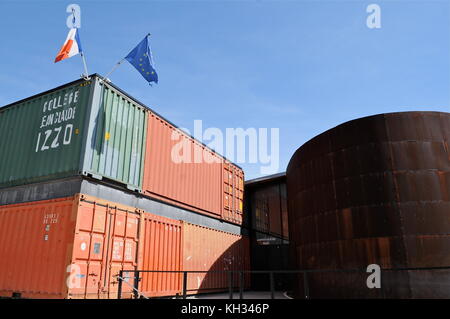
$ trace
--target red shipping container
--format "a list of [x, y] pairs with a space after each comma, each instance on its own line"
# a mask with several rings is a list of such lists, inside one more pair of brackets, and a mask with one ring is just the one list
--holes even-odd
[[[182, 270], [182, 222], [146, 213], [144, 215], [144, 226], [141, 233], [141, 241], [140, 264], [140, 270], [177, 271]], [[181, 293], [182, 285], [182, 275], [175, 273], [141, 273], [142, 278], [139, 284], [139, 291], [148, 297], [163, 296], [172, 296]]]
[[148, 112], [147, 142], [146, 147], [143, 188], [144, 194], [178, 206], [238, 224], [242, 224], [242, 207], [244, 174], [242, 170], [183, 132], [154, 113]]
[[[174, 270], [181, 269], [181, 227], [180, 222], [157, 216], [129, 207], [83, 195], [78, 194], [67, 198], [0, 206], [0, 296], [11, 297], [14, 293], [26, 298], [117, 298], [118, 279], [119, 270], [133, 270], [144, 267], [157, 267], [159, 271], [167, 269]], [[180, 283], [176, 276], [158, 274], [150, 276], [143, 275], [142, 292], [155, 296], [172, 295], [180, 292]], [[123, 284], [122, 297], [127, 298], [132, 296], [131, 286], [134, 281], [130, 278]], [[124, 277], [133, 277], [133, 273], [126, 273]]]
[[[183, 223], [183, 269], [187, 271], [210, 271], [210, 273], [192, 273], [188, 274], [187, 292], [190, 294], [227, 290], [229, 286], [227, 274], [221, 271], [234, 270], [234, 271], [245, 270], [250, 270], [249, 249], [249, 238], [244, 236], [233, 234], [204, 227], [188, 223]], [[234, 286], [237, 287], [239, 283], [237, 274], [233, 276]], [[245, 287], [249, 287], [250, 277], [245, 274]], [[216, 274], [212, 271], [218, 271]]]

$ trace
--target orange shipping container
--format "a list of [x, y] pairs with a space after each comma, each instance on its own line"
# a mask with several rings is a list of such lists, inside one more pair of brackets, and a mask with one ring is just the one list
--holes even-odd
[[229, 162], [225, 161], [223, 164], [223, 177], [224, 179], [223, 184], [224, 194], [223, 192], [224, 200], [224, 204], [223, 211], [222, 215], [224, 220], [239, 224], [242, 224], [243, 220], [243, 203], [244, 181], [244, 174], [242, 170]]
[[147, 143], [146, 147], [143, 188], [145, 194], [176, 205], [238, 224], [242, 224], [242, 216], [243, 182], [244, 178], [243, 171], [191, 137], [182, 132], [177, 128], [155, 114], [148, 111]]
[[[197, 225], [187, 223], [183, 223], [183, 268], [187, 271], [220, 271], [217, 273], [194, 273], [188, 274], [188, 293], [193, 294], [228, 289], [228, 278], [226, 273], [221, 273], [221, 271], [234, 270], [250, 270], [249, 251], [249, 241], [248, 237], [224, 232]], [[245, 276], [245, 286], [249, 287], [249, 276]], [[235, 288], [238, 284], [237, 275], [233, 278]]]
[[[180, 223], [140, 211], [132, 208], [78, 194], [67, 198], [0, 206], [0, 296], [11, 296], [15, 294], [27, 298], [117, 298], [117, 276], [120, 270], [133, 270], [139, 268], [138, 265], [155, 266], [165, 269], [180, 269], [181, 255], [179, 248], [181, 244]], [[179, 291], [179, 284], [174, 277], [143, 277], [143, 287], [151, 287], [153, 295], [164, 295]], [[131, 297], [131, 287], [124, 283], [122, 297]], [[148, 261], [152, 261], [154, 265], [149, 265]]]
[[[181, 254], [182, 244], [182, 222], [146, 213], [144, 215], [144, 226], [142, 230], [141, 242], [143, 243], [140, 257], [140, 270], [178, 271], [182, 270], [181, 266], [182, 258]], [[167, 296], [172, 296], [180, 293], [182, 286], [182, 278], [181, 274], [171, 273], [141, 273], [142, 280], [139, 283], [139, 291], [148, 297]]]

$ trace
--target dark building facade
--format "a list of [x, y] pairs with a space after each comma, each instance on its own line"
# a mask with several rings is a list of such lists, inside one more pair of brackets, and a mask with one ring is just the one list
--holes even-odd
[[[251, 248], [251, 264], [252, 270], [285, 270], [290, 268], [289, 259], [289, 237], [286, 186], [286, 173], [281, 173], [247, 181], [245, 184], [245, 201], [244, 210], [248, 220]], [[268, 289], [269, 280], [262, 275], [253, 275], [252, 282], [253, 289]], [[290, 281], [287, 276], [279, 275], [275, 281], [277, 290], [288, 290]]]
[[[249, 225], [251, 229], [261, 234], [257, 237], [261, 242], [269, 242], [272, 235], [275, 238], [288, 240], [289, 236], [286, 188], [286, 173], [282, 173], [251, 180], [245, 182], [246, 209], [248, 214]], [[265, 241], [263, 234], [267, 235], [267, 240]], [[277, 241], [273, 239], [271, 241]]]

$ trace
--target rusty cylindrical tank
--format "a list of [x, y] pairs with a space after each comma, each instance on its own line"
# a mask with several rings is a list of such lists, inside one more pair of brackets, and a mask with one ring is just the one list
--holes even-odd
[[[450, 114], [437, 112], [404, 112], [375, 115], [347, 122], [325, 132], [310, 140], [297, 150], [290, 161], [287, 171], [287, 185], [291, 241], [294, 247], [297, 269], [339, 269], [364, 268], [371, 264], [379, 264], [382, 268], [450, 266], [450, 155], [448, 142], [450, 138]], [[309, 286], [311, 297], [325, 298], [329, 297], [428, 298], [450, 297], [450, 270], [420, 270], [414, 271], [382, 271], [382, 289], [368, 289], [366, 284], [367, 274], [350, 274], [331, 272], [309, 275]]]

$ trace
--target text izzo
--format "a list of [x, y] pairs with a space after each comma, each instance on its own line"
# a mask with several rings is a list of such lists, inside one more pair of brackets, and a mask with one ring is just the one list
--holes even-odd
[[55, 149], [61, 145], [69, 145], [71, 142], [73, 130], [73, 124], [66, 124], [65, 126], [61, 126], [38, 133], [37, 141], [36, 146], [35, 152], [44, 151], [51, 149]]

